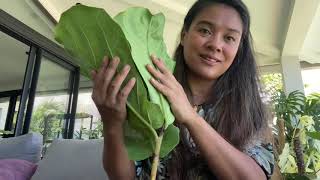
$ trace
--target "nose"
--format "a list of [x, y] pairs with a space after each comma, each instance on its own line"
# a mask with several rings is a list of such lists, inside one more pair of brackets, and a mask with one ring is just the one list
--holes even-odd
[[206, 44], [207, 48], [208, 48], [213, 51], [216, 52], [222, 52], [222, 48], [223, 44], [222, 38], [217, 34], [213, 35], [208, 39], [208, 40]]

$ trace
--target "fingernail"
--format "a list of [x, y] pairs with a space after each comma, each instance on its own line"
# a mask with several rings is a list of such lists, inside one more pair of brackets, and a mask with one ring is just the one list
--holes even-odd
[[117, 56], [115, 56], [114, 59], [115, 62], [119, 62], [120, 60], [121, 59]]
[[126, 70], [130, 70], [130, 67], [127, 63], [124, 68]]

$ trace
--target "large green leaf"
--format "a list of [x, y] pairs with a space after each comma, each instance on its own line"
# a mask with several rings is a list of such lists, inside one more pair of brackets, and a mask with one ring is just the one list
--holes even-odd
[[315, 139], [320, 140], [320, 132], [306, 132], [306, 136], [307, 135], [312, 138]]
[[151, 53], [152, 54], [163, 59], [166, 65], [172, 72], [175, 64], [173, 60], [168, 56], [164, 42], [162, 37], [163, 33], [164, 24], [165, 20], [163, 14], [152, 15], [147, 9], [135, 7], [136, 8], [129, 8], [124, 12], [120, 13], [114, 18], [124, 31], [126, 37], [131, 45], [132, 51], [132, 56], [139, 71], [147, 87], [149, 96], [151, 101], [156, 104], [160, 105], [161, 109], [165, 116], [166, 127], [173, 123], [174, 117], [171, 112], [170, 107], [166, 99], [160, 94], [157, 91], [151, 84], [149, 81], [151, 76], [145, 67], [148, 63], [152, 65], [150, 58]]
[[[141, 50], [136, 48], [130, 49], [136, 44], [129, 44], [123, 31], [128, 31], [131, 29], [142, 25], [137, 23], [122, 29], [103, 9], [99, 8], [89, 7], [81, 5], [76, 5], [63, 13], [56, 28], [55, 36], [57, 41], [64, 45], [65, 49], [75, 58], [80, 66], [81, 73], [90, 78], [89, 73], [91, 70], [99, 68], [105, 55], [111, 57], [118, 56], [121, 60], [119, 69], [128, 64], [132, 67], [125, 84], [131, 76], [136, 78], [136, 84], [129, 96], [127, 104], [128, 110], [128, 120], [125, 124], [124, 132], [125, 142], [129, 155], [130, 159], [135, 160], [141, 160], [152, 156], [154, 151], [156, 142], [158, 138], [156, 129], [161, 127], [164, 123], [165, 118], [162, 109], [171, 109], [169, 105], [162, 102], [162, 104], [150, 102], [149, 97], [151, 97], [148, 93], [147, 89], [139, 71], [131, 54], [141, 54], [145, 52], [135, 52]], [[166, 149], [173, 149], [177, 144], [178, 135], [172, 131], [169, 127], [165, 132], [166, 136], [163, 141], [165, 142], [161, 148]], [[141, 59], [142, 62], [148, 59]], [[164, 41], [158, 41], [160, 44]], [[156, 41], [152, 43], [158, 43]]]
[[278, 164], [280, 168], [282, 173], [285, 172], [289, 173], [293, 173], [296, 172], [297, 168], [296, 163], [294, 158], [290, 153], [290, 147], [288, 143], [285, 143], [285, 146], [280, 156], [279, 155], [279, 160]]
[[160, 151], [160, 157], [165, 157], [173, 148], [174, 147], [179, 143], [179, 129], [173, 125], [171, 125], [173, 124], [169, 125], [165, 132], [163, 139], [162, 144]]

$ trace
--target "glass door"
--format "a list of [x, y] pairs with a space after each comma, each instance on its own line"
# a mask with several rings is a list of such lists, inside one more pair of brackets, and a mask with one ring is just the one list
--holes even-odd
[[27, 64], [28, 58], [28, 54], [30, 50], [29, 46], [23, 43], [0, 31], [0, 136], [13, 136], [15, 128], [18, 108], [21, 96], [21, 90], [23, 86], [24, 78], [26, 71]]
[[51, 143], [52, 140], [56, 138], [62, 138], [66, 131], [67, 125], [68, 125], [70, 92], [72, 90], [71, 81], [72, 74], [70, 70], [56, 63], [48, 57], [42, 56], [40, 69], [34, 101], [29, 131], [34, 132], [41, 133], [43, 137], [43, 143]]

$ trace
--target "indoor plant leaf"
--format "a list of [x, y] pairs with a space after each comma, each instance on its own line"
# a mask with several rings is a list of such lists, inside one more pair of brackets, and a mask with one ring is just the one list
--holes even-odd
[[[55, 34], [58, 42], [64, 45], [65, 49], [78, 61], [82, 74], [90, 78], [89, 74], [91, 70], [99, 68], [105, 55], [110, 57], [119, 56], [121, 61], [119, 69], [126, 64], [130, 65], [131, 69], [127, 79], [124, 84], [132, 77], [136, 77], [136, 84], [129, 96], [127, 102], [128, 116], [128, 120], [125, 124], [125, 143], [131, 160], [140, 160], [145, 159], [153, 155], [158, 137], [156, 130], [164, 124], [164, 115], [162, 109], [170, 109], [170, 105], [164, 105], [163, 100], [161, 104], [150, 102], [149, 98], [151, 96], [148, 92], [144, 82], [136, 65], [131, 54], [141, 54], [138, 49], [130, 49], [136, 45], [128, 42], [123, 31], [127, 31], [127, 29], [123, 29], [101, 8], [88, 7], [83, 5], [76, 5], [63, 13], [57, 26]], [[166, 142], [166, 138], [171, 139], [178, 139], [177, 133], [171, 133], [172, 126], [163, 141]], [[166, 149], [172, 149], [177, 145], [178, 141], [171, 141], [175, 143], [164, 143], [163, 146], [171, 146], [162, 148]], [[140, 25], [134, 23], [129, 29]], [[161, 110], [159, 105], [161, 105]]]
[[173, 125], [169, 125], [164, 134], [162, 145], [160, 151], [160, 157], [165, 157], [179, 142], [179, 129]]
[[119, 13], [115, 18], [116, 22], [121, 26], [124, 31], [125, 35], [131, 46], [132, 50], [132, 57], [145, 83], [148, 90], [148, 94], [151, 101], [159, 105], [161, 109], [165, 116], [165, 129], [174, 122], [174, 117], [170, 109], [169, 103], [165, 99], [151, 84], [149, 81], [151, 76], [145, 67], [148, 64], [152, 65], [150, 58], [151, 54], [161, 58], [172, 72], [175, 64], [173, 60], [168, 56], [164, 42], [162, 37], [163, 35], [164, 22], [165, 20], [163, 14], [152, 15], [148, 9], [136, 7], [134, 8], [129, 8], [124, 12]]

